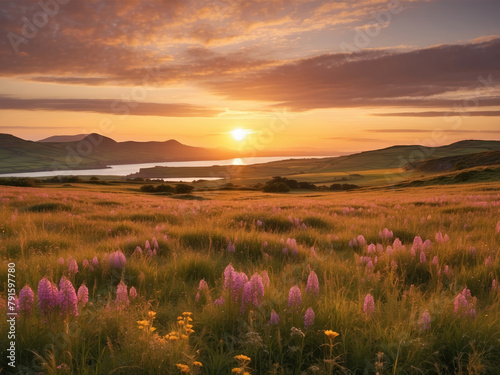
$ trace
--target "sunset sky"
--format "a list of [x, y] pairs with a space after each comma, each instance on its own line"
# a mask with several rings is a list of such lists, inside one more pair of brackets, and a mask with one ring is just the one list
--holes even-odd
[[[185, 144], [208, 147], [250, 147], [257, 142], [261, 149], [310, 148], [331, 151], [356, 151], [400, 144], [445, 144], [464, 139], [500, 139], [500, 0], [406, 1], [363, 0], [355, 1], [281, 0], [105, 0], [11, 0], [0, 1], [0, 132], [13, 134], [25, 139], [38, 140], [52, 135], [97, 132], [119, 141], [176, 139]], [[242, 128], [248, 137], [237, 141], [230, 132]]]

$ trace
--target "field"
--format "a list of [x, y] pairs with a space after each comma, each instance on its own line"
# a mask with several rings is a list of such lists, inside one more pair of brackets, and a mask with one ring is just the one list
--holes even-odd
[[353, 192], [299, 192], [283, 195], [249, 191], [219, 191], [193, 192], [204, 200], [185, 200], [139, 193], [138, 187], [92, 186], [84, 185], [31, 188], [0, 187], [0, 252], [3, 264], [0, 270], [0, 306], [4, 317], [7, 307], [9, 274], [14, 274], [18, 300], [16, 328], [16, 369], [8, 366], [9, 330], [7, 319], [0, 320], [1, 373], [40, 374], [230, 374], [500, 374], [500, 183], [488, 183], [389, 189], [364, 189]]

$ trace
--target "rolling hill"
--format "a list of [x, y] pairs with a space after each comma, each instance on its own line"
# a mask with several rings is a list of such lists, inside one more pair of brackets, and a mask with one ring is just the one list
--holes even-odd
[[81, 169], [93, 169], [104, 168], [108, 165], [176, 161], [215, 160], [237, 157], [236, 153], [230, 150], [193, 147], [182, 144], [174, 139], [163, 142], [117, 142], [110, 138], [97, 134], [90, 134], [78, 141], [49, 141], [47, 139], [42, 142], [27, 141], [9, 134], [0, 134], [0, 173], [32, 172], [37, 171]]

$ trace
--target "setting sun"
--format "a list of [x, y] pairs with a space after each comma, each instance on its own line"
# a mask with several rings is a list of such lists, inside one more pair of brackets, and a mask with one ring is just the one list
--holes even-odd
[[249, 133], [248, 130], [240, 129], [242, 128], [238, 128], [232, 131], [231, 132], [231, 133], [234, 139], [238, 141], [242, 141], [247, 135]]

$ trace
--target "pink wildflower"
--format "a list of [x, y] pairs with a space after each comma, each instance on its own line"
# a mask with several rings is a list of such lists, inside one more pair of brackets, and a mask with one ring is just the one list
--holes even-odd
[[314, 271], [311, 271], [308, 277], [307, 284], [305, 289], [306, 293], [311, 293], [315, 295], [319, 295], [319, 283], [317, 275]]
[[306, 311], [304, 318], [304, 324], [305, 328], [308, 328], [314, 325], [315, 315], [315, 314], [312, 308], [310, 306]]
[[89, 292], [87, 286], [84, 284], [82, 284], [79, 288], [77, 293], [78, 303], [84, 306], [87, 304], [88, 300]]
[[58, 296], [59, 292], [57, 286], [53, 284], [45, 277], [39, 281], [37, 293], [38, 300], [39, 304], [39, 308], [42, 315], [48, 314], [50, 312], [55, 309], [58, 303]]
[[133, 299], [137, 298], [138, 295], [135, 287], [132, 286], [129, 291], [129, 296]]
[[431, 325], [431, 318], [430, 314], [428, 310], [425, 310], [421, 317], [420, 322], [421, 327], [423, 330], [427, 330], [430, 329]]
[[280, 319], [278, 314], [274, 311], [276, 310], [272, 310], [270, 319], [268, 324], [271, 325], [278, 325]]
[[420, 252], [420, 263], [425, 263], [426, 261], [426, 257], [425, 252], [421, 251], [423, 252]]
[[61, 310], [61, 314], [63, 315], [67, 314], [71, 315], [78, 316], [78, 306], [77, 308], [78, 301], [77, 297], [76, 292], [70, 280], [63, 276], [60, 281], [59, 288], [58, 300], [58, 304]]
[[365, 315], [370, 316], [375, 312], [375, 305], [373, 296], [371, 294], [367, 294], [364, 300], [363, 311]]
[[117, 289], [115, 303], [119, 309], [123, 308], [130, 304], [130, 301], [128, 297], [128, 289], [126, 284], [122, 281], [118, 284]]
[[34, 294], [32, 288], [27, 285], [21, 289], [19, 296], [19, 311], [28, 314], [26, 315], [30, 315], [31, 312], [34, 304]]
[[77, 272], [78, 274], [78, 265], [75, 259], [71, 258], [72, 259], [68, 259], [68, 271], [69, 273], [75, 275]]
[[288, 305], [288, 306], [293, 307], [297, 309], [299, 308], [302, 302], [301, 293], [300, 289], [296, 286], [294, 286], [289, 290]]

